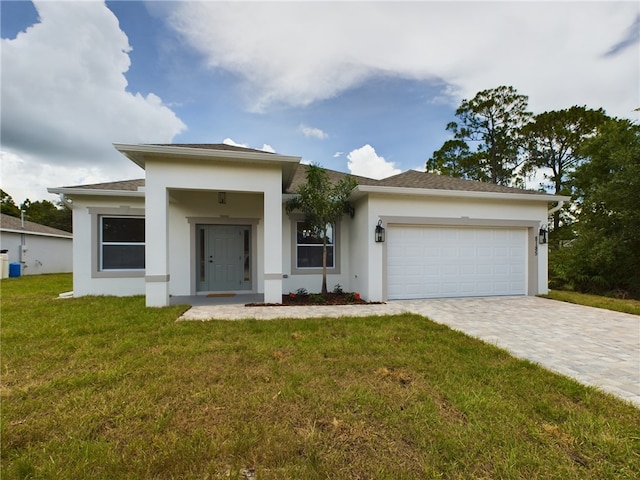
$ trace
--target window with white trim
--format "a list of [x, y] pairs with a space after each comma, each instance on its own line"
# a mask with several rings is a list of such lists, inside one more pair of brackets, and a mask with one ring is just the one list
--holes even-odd
[[[296, 221], [296, 269], [315, 269], [322, 268], [323, 240], [321, 232], [314, 234], [312, 230], [305, 221]], [[327, 269], [335, 269], [335, 240], [334, 235], [335, 229], [333, 224], [327, 225]]]
[[143, 270], [145, 266], [145, 217], [123, 216], [100, 216], [100, 251], [99, 270], [103, 271], [124, 270]]

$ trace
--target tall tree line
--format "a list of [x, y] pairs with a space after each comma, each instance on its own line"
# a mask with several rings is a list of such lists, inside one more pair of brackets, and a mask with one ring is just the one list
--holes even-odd
[[57, 205], [47, 200], [42, 200], [33, 202], [28, 199], [18, 206], [10, 195], [0, 188], [0, 209], [1, 213], [11, 216], [20, 218], [23, 210], [25, 213], [25, 220], [48, 226], [69, 232], [72, 232], [72, 212], [67, 206], [60, 202]]
[[463, 100], [455, 113], [457, 120], [448, 124], [446, 128], [453, 135], [425, 163], [428, 172], [522, 188], [533, 177], [543, 178], [542, 189], [551, 193], [572, 196], [569, 208], [556, 212], [551, 219], [550, 246], [550, 278], [552, 287], [567, 288], [596, 293], [611, 293], [640, 297], [640, 204], [637, 200], [640, 196], [640, 127], [632, 122], [609, 117], [604, 110], [577, 106], [533, 115], [528, 109], [528, 98], [507, 85], [479, 92], [472, 100]]

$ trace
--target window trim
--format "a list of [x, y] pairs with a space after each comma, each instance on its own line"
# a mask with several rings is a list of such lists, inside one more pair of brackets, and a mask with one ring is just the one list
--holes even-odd
[[[145, 269], [109, 270], [101, 270], [101, 258], [102, 236], [101, 227], [102, 217], [134, 217], [145, 218], [145, 212], [144, 208], [136, 208], [128, 206], [123, 206], [114, 208], [96, 207], [87, 207], [91, 218], [91, 278], [145, 278]], [[145, 243], [145, 255], [146, 253], [146, 241]]]
[[[290, 266], [291, 275], [315, 275], [322, 274], [322, 266], [318, 267], [298, 268], [297, 261], [297, 222], [304, 222], [304, 216], [300, 214], [295, 214], [290, 216], [290, 229], [291, 233], [290, 238], [291, 268]], [[340, 231], [341, 229], [340, 222], [334, 223], [334, 242], [333, 246], [334, 250], [334, 267], [327, 267], [327, 274], [340, 274], [340, 268], [341, 262], [340, 249], [341, 236]]]
[[139, 268], [105, 268], [104, 261], [104, 246], [143, 246], [143, 256], [146, 251], [146, 241], [140, 242], [126, 241], [110, 242], [104, 240], [104, 223], [105, 219], [134, 219], [145, 220], [145, 216], [121, 215], [112, 215], [104, 214], [99, 216], [99, 255], [98, 270], [102, 272], [117, 272], [140, 271], [144, 271], [145, 267]]

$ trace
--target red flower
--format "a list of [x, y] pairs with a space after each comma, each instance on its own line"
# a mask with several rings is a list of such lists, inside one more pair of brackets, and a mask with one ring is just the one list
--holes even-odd
[[289, 295], [290, 298], [294, 298], [295, 297], [295, 293], [294, 292], [290, 292]]
[[359, 293], [355, 293], [354, 297], [356, 300], [360, 300], [360, 298], [361, 298]]

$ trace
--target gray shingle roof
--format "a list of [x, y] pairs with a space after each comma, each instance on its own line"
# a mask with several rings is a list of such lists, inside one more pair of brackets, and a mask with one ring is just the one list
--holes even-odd
[[505, 193], [540, 194], [544, 196], [544, 193], [518, 188], [510, 187], [477, 181], [468, 180], [430, 173], [419, 172], [414, 170], [410, 170], [381, 180], [377, 184], [381, 186], [431, 189], [442, 190]]
[[231, 145], [223, 144], [177, 144], [150, 144], [157, 146], [178, 147], [191, 148], [195, 148], [211, 150], [217, 150], [234, 151], [254, 153], [267, 153], [271, 154], [274, 152], [268, 152], [263, 150], [259, 150], [250, 148]]
[[[306, 182], [307, 165], [301, 163], [297, 168], [291, 183], [284, 193], [297, 193], [298, 188]], [[349, 175], [360, 185], [378, 185], [380, 181], [369, 178], [353, 175]], [[327, 169], [325, 169], [328, 174], [329, 178], [332, 183], [336, 183], [349, 174]]]
[[[544, 193], [528, 190], [457, 178], [410, 170], [394, 176], [379, 180], [359, 176], [351, 175], [359, 185], [394, 187], [441, 190], [481, 192], [535, 194], [545, 195]], [[300, 165], [296, 172], [292, 183], [285, 193], [295, 193], [299, 185], [305, 183], [306, 171], [305, 165]], [[329, 177], [333, 183], [348, 175], [342, 172], [327, 170]]]
[[[503, 193], [532, 194], [546, 195], [540, 192], [476, 181], [468, 180], [410, 170], [394, 176], [379, 180], [355, 175], [349, 175], [355, 179], [358, 185], [427, 189], [457, 191]], [[144, 187], [145, 179], [130, 180], [66, 187], [67, 188], [125, 191], [137, 191], [139, 187]], [[284, 193], [296, 193], [300, 185], [304, 184], [306, 177], [307, 166], [301, 163], [296, 170], [291, 183]], [[332, 184], [350, 174], [333, 170], [326, 169]]]
[[26, 233], [33, 233], [64, 236], [71, 238], [72, 234], [69, 232], [46, 226], [40, 224], [25, 220], [24, 225], [24, 230], [22, 227], [22, 219], [4, 214], [0, 214], [0, 230], [10, 230], [23, 231]]
[[145, 187], [145, 179], [132, 179], [134, 180], [129, 180], [109, 182], [93, 184], [80, 185], [68, 186], [63, 188], [89, 189], [102, 190], [132, 191], [137, 191], [139, 187]]

